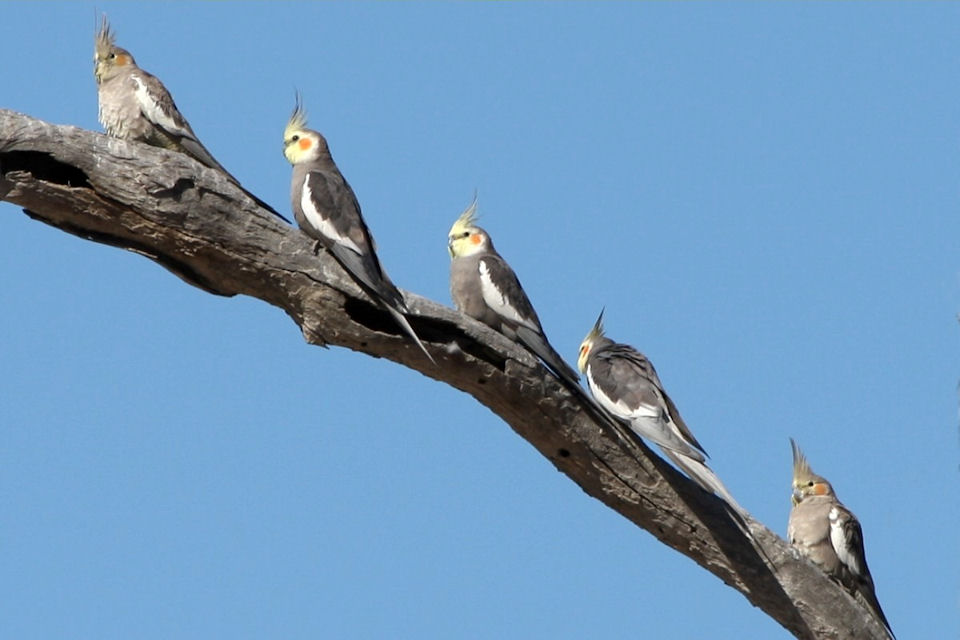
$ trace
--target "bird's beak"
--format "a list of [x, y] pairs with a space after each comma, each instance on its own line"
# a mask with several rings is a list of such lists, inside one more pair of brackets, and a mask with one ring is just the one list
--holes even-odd
[[791, 500], [792, 504], [795, 506], [801, 502], [802, 496], [801, 492], [796, 488], [792, 491]]
[[451, 259], [455, 257], [454, 252], [453, 243], [453, 239], [449, 237], [448, 242], [448, 252], [451, 258]]

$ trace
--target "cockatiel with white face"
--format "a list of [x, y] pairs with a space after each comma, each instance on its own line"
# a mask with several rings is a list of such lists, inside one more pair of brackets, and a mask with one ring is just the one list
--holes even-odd
[[408, 311], [403, 296], [384, 271], [376, 254], [374, 242], [362, 216], [359, 203], [352, 189], [334, 162], [325, 139], [319, 132], [307, 128], [306, 115], [298, 95], [297, 103], [284, 131], [284, 155], [292, 165], [291, 197], [295, 220], [302, 231], [315, 240], [314, 252], [318, 253], [321, 246], [327, 250], [366, 293], [391, 315], [430, 360], [434, 360], [413, 330], [404, 315]]
[[189, 124], [179, 111], [169, 92], [159, 79], [137, 66], [132, 54], [115, 44], [114, 34], [104, 16], [95, 38], [94, 74], [98, 86], [99, 120], [109, 136], [136, 141], [186, 154], [206, 166], [221, 172], [260, 206], [288, 222], [285, 218], [269, 205], [242, 187], [237, 179], [220, 164], [200, 142]]
[[874, 583], [866, 562], [861, 525], [855, 516], [838, 499], [830, 483], [824, 478], [814, 473], [798, 445], [791, 439], [793, 457], [792, 506], [788, 523], [788, 536], [791, 543], [797, 550], [855, 595], [859, 594], [893, 637], [892, 631], [875, 593]]
[[452, 301], [461, 312], [487, 325], [529, 349], [557, 376], [582, 392], [577, 374], [549, 344], [536, 313], [513, 270], [497, 252], [487, 232], [475, 224], [477, 202], [475, 201], [461, 214], [451, 228], [448, 235], [448, 248], [451, 258], [450, 284]]
[[602, 311], [594, 326], [582, 342], [578, 358], [578, 369], [586, 376], [589, 388], [597, 402], [613, 415], [626, 421], [634, 433], [654, 443], [682, 470], [706, 491], [717, 494], [742, 515], [747, 514], [734, 499], [720, 479], [705, 463], [706, 453], [682, 419], [676, 407], [665, 391], [651, 362], [641, 353], [629, 345], [614, 342], [604, 334]]

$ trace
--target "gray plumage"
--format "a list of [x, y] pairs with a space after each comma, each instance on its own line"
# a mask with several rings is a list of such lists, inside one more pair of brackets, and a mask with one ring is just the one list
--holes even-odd
[[223, 167], [201, 143], [177, 107], [171, 95], [159, 79], [139, 67], [128, 51], [115, 45], [112, 31], [104, 17], [95, 41], [95, 76], [98, 87], [99, 120], [109, 136], [136, 141], [186, 154], [204, 165], [222, 173], [260, 206], [288, 222], [286, 218], [262, 200], [241, 186], [238, 180]]
[[791, 439], [793, 456], [792, 507], [788, 522], [788, 537], [792, 545], [803, 555], [870, 608], [893, 638], [893, 632], [876, 596], [874, 583], [866, 561], [861, 525], [853, 513], [839, 501], [829, 481], [813, 472], [798, 445]]
[[[680, 415], [675, 405], [665, 391], [651, 362], [640, 352], [628, 345], [614, 342], [603, 334], [602, 313], [581, 345], [578, 367], [584, 373], [593, 396], [601, 406], [615, 416], [626, 421], [635, 434], [656, 444], [680, 469], [705, 490], [721, 497], [744, 519], [748, 514], [736, 501], [720, 479], [706, 464], [706, 453]], [[749, 534], [744, 520], [740, 525]]]
[[375, 244], [362, 215], [359, 203], [354, 192], [334, 162], [325, 138], [317, 131], [306, 128], [306, 117], [298, 98], [297, 106], [284, 132], [284, 153], [293, 166], [291, 182], [291, 202], [297, 224], [304, 233], [315, 240], [314, 249], [315, 254], [321, 246], [328, 251], [363, 290], [391, 315], [430, 360], [434, 361], [404, 315], [408, 310], [403, 296], [384, 271], [375, 251]]
[[457, 309], [521, 344], [532, 352], [559, 378], [582, 393], [577, 373], [563, 359], [549, 343], [534, 309], [513, 270], [497, 252], [487, 232], [473, 224], [475, 202], [458, 219], [449, 233], [448, 245], [451, 256], [450, 285], [451, 297]]

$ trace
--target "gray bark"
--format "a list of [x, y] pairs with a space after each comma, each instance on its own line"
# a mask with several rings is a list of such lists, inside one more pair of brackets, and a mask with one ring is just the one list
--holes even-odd
[[439, 364], [434, 367], [385, 313], [370, 301], [328, 255], [313, 256], [309, 239], [262, 209], [221, 174], [179, 154], [72, 127], [55, 125], [0, 109], [0, 199], [19, 205], [29, 217], [83, 238], [137, 252], [157, 262], [193, 286], [221, 296], [249, 295], [283, 309], [301, 329], [307, 343], [338, 345], [376, 357], [384, 357], [465, 392], [489, 408], [587, 493], [717, 576], [799, 638], [886, 639], [885, 631], [866, 609], [812, 565], [795, 557], [787, 543], [760, 523], [749, 521], [756, 547], [729, 516], [721, 501], [698, 488], [642, 445], [597, 423], [579, 398], [569, 392], [523, 348], [452, 309], [408, 292], [412, 325]]

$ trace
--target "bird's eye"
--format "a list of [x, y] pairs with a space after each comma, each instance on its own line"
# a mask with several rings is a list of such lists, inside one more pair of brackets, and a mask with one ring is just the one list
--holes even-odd
[[109, 59], [113, 59], [116, 58], [116, 54], [112, 52], [111, 52], [109, 56], [108, 55]]
[[466, 238], [470, 236], [470, 232], [466, 231], [464, 232], [463, 232], [461, 237]]
[[814, 482], [813, 481], [809, 481], [807, 484], [808, 487], [812, 487], [814, 486]]
[[291, 141], [295, 142], [299, 140], [300, 138], [300, 136], [298, 135], [294, 135], [291, 137]]

